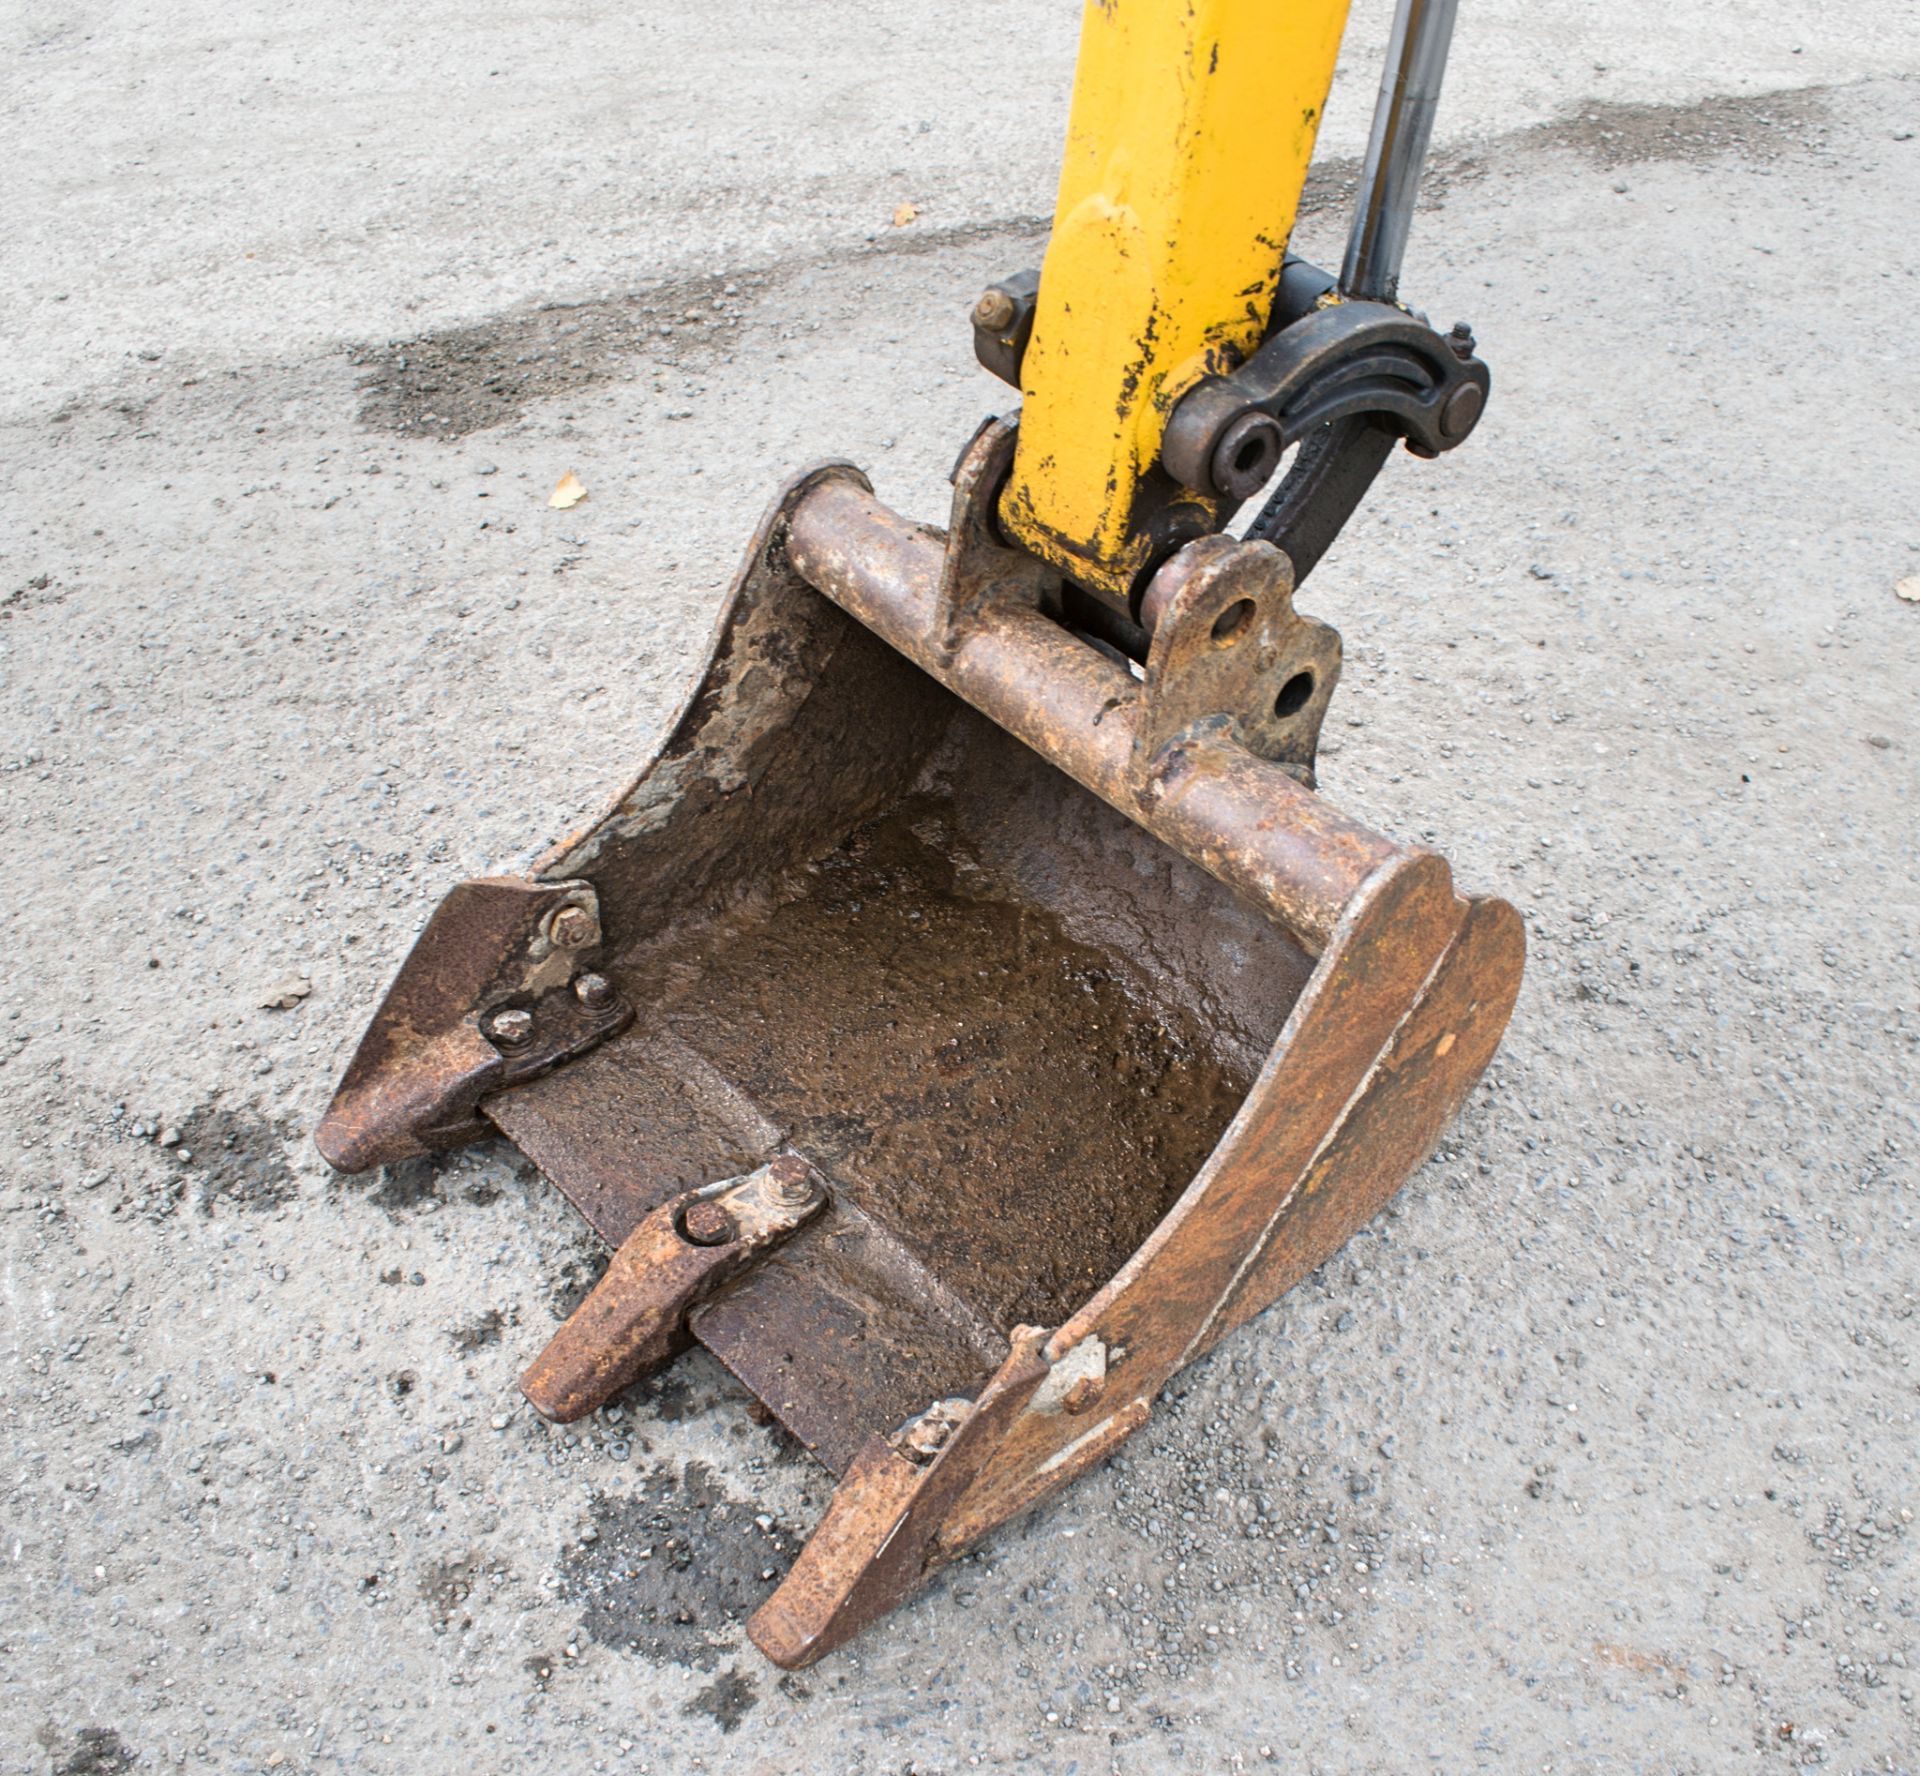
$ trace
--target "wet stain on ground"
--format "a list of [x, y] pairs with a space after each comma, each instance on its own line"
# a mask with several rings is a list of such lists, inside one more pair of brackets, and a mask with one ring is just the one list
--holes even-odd
[[480, 1563], [478, 1556], [469, 1554], [450, 1560], [431, 1563], [422, 1571], [420, 1590], [434, 1620], [440, 1623], [450, 1622], [460, 1611], [472, 1593]]
[[696, 1669], [714, 1670], [723, 1654], [738, 1645], [741, 1624], [775, 1587], [804, 1539], [798, 1532], [728, 1495], [705, 1464], [694, 1461], [680, 1471], [657, 1469], [632, 1496], [595, 1498], [590, 1509], [594, 1539], [569, 1546], [561, 1561], [562, 1594], [582, 1607], [584, 1631], [601, 1644]]
[[57, 1755], [52, 1767], [53, 1776], [123, 1776], [135, 1767], [139, 1755], [127, 1747], [114, 1729], [89, 1725], [79, 1730], [63, 1759]]
[[499, 1309], [488, 1309], [474, 1320], [465, 1325], [449, 1329], [449, 1336], [459, 1352], [467, 1354], [500, 1342], [508, 1319]]
[[761, 1428], [770, 1446], [772, 1459], [776, 1466], [789, 1466], [811, 1458], [804, 1443], [783, 1425], [773, 1413], [757, 1398], [751, 1398], [747, 1406], [747, 1418], [754, 1425]]
[[343, 1188], [364, 1194], [367, 1201], [394, 1218], [456, 1204], [484, 1207], [498, 1200], [502, 1192], [495, 1174], [495, 1160], [511, 1162], [516, 1156], [500, 1142], [481, 1142], [452, 1154], [423, 1156], [379, 1168], [370, 1178], [336, 1173], [333, 1180]]
[[610, 379], [636, 356], [683, 365], [714, 355], [737, 333], [745, 307], [769, 281], [765, 275], [741, 273], [668, 282], [653, 288], [575, 304], [554, 305], [354, 350], [350, 359], [361, 372], [359, 422], [368, 429], [406, 436], [452, 440], [508, 422], [534, 402], [583, 390]]
[[[368, 431], [452, 440], [507, 423], [535, 403], [592, 388], [619, 375], [637, 357], [684, 367], [714, 357], [735, 339], [749, 305], [794, 266], [718, 273], [575, 303], [543, 306], [403, 339], [353, 347], [349, 359], [361, 373], [359, 421]], [[1570, 146], [1606, 168], [1661, 161], [1695, 163], [1729, 152], [1765, 162], [1805, 146], [1808, 129], [1818, 127], [1827, 110], [1822, 89], [1812, 88], [1663, 105], [1585, 101], [1567, 115], [1490, 145], [1435, 149], [1422, 176], [1422, 198], [1430, 207], [1514, 153]], [[1357, 157], [1326, 157], [1311, 168], [1299, 207], [1302, 217], [1351, 205], [1361, 168]], [[1037, 251], [1045, 236], [1038, 218], [1007, 218], [887, 243], [892, 252], [926, 252], [974, 239], [1033, 233]], [[0, 613], [45, 591], [44, 583], [33, 582], [0, 602]]]
[[[610, 1261], [610, 1252], [593, 1241], [594, 1249], [582, 1251], [565, 1261], [559, 1268], [549, 1292], [549, 1308], [555, 1320], [563, 1320], [569, 1317], [604, 1275]], [[578, 1233], [583, 1247], [593, 1238], [583, 1227]]]
[[440, 1200], [439, 1181], [443, 1163], [433, 1158], [417, 1158], [380, 1168], [366, 1194], [369, 1202], [396, 1217], [403, 1213]]
[[1563, 118], [1521, 134], [1519, 144], [1570, 146], [1606, 169], [1657, 162], [1699, 163], [1728, 153], [1765, 164], [1789, 153], [1805, 152], [1810, 133], [1822, 130], [1830, 110], [1824, 89], [1810, 88], [1752, 95], [1703, 98], [1680, 105], [1637, 104], [1585, 101]]
[[693, 1416], [704, 1410], [708, 1402], [697, 1398], [689, 1382], [677, 1372], [668, 1371], [644, 1378], [621, 1396], [624, 1404], [649, 1411], [654, 1418], [663, 1423], [676, 1423]]
[[[1659, 162], [1696, 164], [1730, 154], [1762, 165], [1807, 148], [1809, 135], [1822, 130], [1829, 111], [1826, 89], [1814, 87], [1740, 96], [1711, 97], [1675, 105], [1619, 103], [1588, 99], [1559, 117], [1491, 143], [1435, 146], [1421, 175], [1420, 200], [1428, 209], [1441, 205], [1452, 191], [1479, 181], [1498, 166], [1545, 151], [1571, 149], [1606, 170]], [[1354, 201], [1362, 164], [1357, 157], [1323, 157], [1310, 170], [1298, 211], [1303, 218], [1328, 209], [1345, 211]]]
[[273, 1122], [241, 1112], [205, 1106], [184, 1117], [177, 1127], [178, 1139], [171, 1150], [180, 1157], [182, 1176], [190, 1181], [200, 1209], [211, 1216], [224, 1207], [256, 1212], [281, 1208], [297, 1194], [297, 1180], [287, 1157], [288, 1147], [301, 1137], [292, 1122]]
[[738, 1727], [758, 1701], [757, 1691], [751, 1679], [735, 1668], [702, 1688], [681, 1709], [684, 1716], [710, 1718], [719, 1724], [723, 1733], [730, 1733]]

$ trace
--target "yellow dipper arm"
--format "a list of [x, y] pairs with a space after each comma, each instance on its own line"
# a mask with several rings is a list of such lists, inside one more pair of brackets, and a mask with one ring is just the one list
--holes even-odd
[[1171, 405], [1203, 375], [1232, 368], [1259, 343], [1273, 300], [1345, 24], [1348, 0], [1087, 0], [1053, 232], [1043, 265], [1033, 335], [1022, 364], [1023, 406], [1016, 460], [1000, 509], [1004, 525], [1025, 547], [1080, 582], [1124, 599], [1144, 564], [1151, 542], [1133, 523], [1136, 489], [1156, 461]]

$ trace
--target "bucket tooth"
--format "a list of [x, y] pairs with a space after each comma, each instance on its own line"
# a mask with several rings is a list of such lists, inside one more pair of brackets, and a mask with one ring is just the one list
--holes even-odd
[[749, 1175], [685, 1195], [648, 1215], [614, 1253], [607, 1271], [521, 1379], [522, 1394], [546, 1417], [557, 1422], [572, 1422], [608, 1403], [632, 1383], [668, 1363], [691, 1340], [685, 1324], [693, 1305], [807, 1222], [826, 1202], [825, 1190], [803, 1160], [783, 1156]]
[[[1166, 1381], [1332, 1254], [1422, 1162], [1496, 1049], [1519, 987], [1525, 936], [1511, 906], [1459, 895], [1443, 858], [1377, 834], [1311, 788], [1318, 731], [1339, 667], [1338, 637], [1293, 609], [1291, 569], [1273, 547], [1212, 538], [1173, 557], [1145, 593], [1143, 664], [1078, 631], [1057, 576], [1003, 543], [991, 516], [1011, 458], [1012, 427], [994, 422], [962, 457], [947, 532], [896, 516], [854, 468], [831, 463], [790, 483], [762, 522], [718, 621], [703, 674], [652, 758], [600, 818], [547, 854], [528, 883], [466, 884], [434, 918], [355, 1058], [320, 1136], [336, 1162], [370, 1164], [497, 1127], [531, 1157], [617, 1252], [608, 1276], [528, 1373], [527, 1395], [554, 1417], [587, 1411], [692, 1340], [704, 1344], [840, 1479], [824, 1519], [748, 1631], [771, 1660], [799, 1667], [831, 1651], [997, 1527], [1101, 1461], [1146, 1420]], [[613, 986], [618, 1010], [568, 1057], [501, 1048], [573, 983], [581, 966]], [[537, 954], [543, 923], [569, 897], [593, 909], [594, 945], [572, 975]], [[806, 1178], [807, 1202], [767, 1206], [772, 1181]]]
[[598, 1045], [630, 1024], [634, 1008], [595, 966], [602, 948], [598, 898], [590, 884], [576, 880], [538, 882], [497, 876], [458, 884], [436, 909], [375, 1014], [314, 1137], [328, 1163], [349, 1174], [465, 1145], [493, 1132], [476, 1110], [481, 1097], [539, 1076]]

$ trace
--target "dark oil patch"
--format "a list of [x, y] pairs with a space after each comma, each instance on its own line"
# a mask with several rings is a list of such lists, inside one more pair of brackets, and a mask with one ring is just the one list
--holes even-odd
[[534, 1681], [535, 1685], [543, 1691], [548, 1687], [558, 1661], [553, 1655], [543, 1652], [536, 1652], [522, 1661], [522, 1667]]
[[443, 1622], [450, 1620], [471, 1595], [480, 1562], [478, 1556], [469, 1554], [451, 1560], [432, 1563], [423, 1570], [420, 1583], [421, 1594], [435, 1620]]
[[[561, 1265], [549, 1294], [550, 1310], [557, 1321], [567, 1319], [604, 1275], [610, 1261], [610, 1253], [595, 1240], [595, 1250], [581, 1252]], [[583, 1243], [591, 1237], [583, 1227], [581, 1233]]]
[[561, 1560], [562, 1595], [583, 1608], [583, 1630], [603, 1645], [637, 1651], [649, 1659], [710, 1671], [736, 1642], [740, 1623], [771, 1593], [805, 1538], [777, 1520], [762, 1530], [753, 1506], [729, 1497], [705, 1463], [693, 1462], [678, 1474], [663, 1468], [648, 1476], [644, 1491], [626, 1497], [595, 1497], [590, 1511], [596, 1539], [568, 1546]]
[[[710, 360], [737, 337], [747, 305], [799, 265], [690, 278], [573, 304], [549, 305], [350, 351], [350, 361], [361, 371], [359, 423], [372, 431], [452, 440], [506, 423], [536, 402], [589, 389], [618, 376], [636, 356], [677, 366]], [[1490, 142], [1434, 149], [1422, 174], [1421, 200], [1430, 207], [1518, 151], [1571, 147], [1606, 169], [1657, 162], [1695, 163], [1730, 154], [1765, 163], [1808, 148], [1807, 133], [1822, 127], [1828, 111], [1825, 88], [1805, 88], [1660, 105], [1584, 100], [1559, 118]], [[863, 257], [935, 252], [969, 241], [1041, 233], [1040, 218], [1019, 217], [887, 239], [884, 246], [807, 261], [812, 270]], [[1361, 167], [1355, 157], [1327, 157], [1310, 168], [1298, 209], [1302, 217], [1351, 205]], [[24, 598], [46, 593], [29, 581]]]
[[53, 1764], [53, 1776], [121, 1776], [133, 1769], [139, 1755], [127, 1747], [114, 1729], [90, 1725], [78, 1730], [66, 1759]]
[[256, 1212], [282, 1207], [297, 1195], [297, 1181], [285, 1151], [301, 1134], [290, 1121], [276, 1121], [205, 1105], [189, 1114], [177, 1125], [180, 1139], [174, 1151], [192, 1155], [181, 1163], [181, 1174], [192, 1182], [198, 1204], [209, 1216], [225, 1206]]
[[474, 1320], [463, 1326], [449, 1329], [449, 1335], [458, 1351], [465, 1354], [500, 1342], [508, 1318], [498, 1309], [489, 1309]]
[[379, 1168], [370, 1184], [345, 1174], [336, 1174], [336, 1181], [346, 1189], [364, 1190], [367, 1201], [396, 1219], [432, 1207], [462, 1203], [484, 1207], [498, 1200], [502, 1192], [494, 1175], [497, 1162], [513, 1157], [513, 1150], [497, 1140], [471, 1145], [451, 1154], [422, 1156]]
[[777, 1466], [790, 1466], [811, 1459], [804, 1443], [776, 1419], [772, 1419], [763, 1428], [772, 1446], [772, 1458]]
[[634, 356], [683, 365], [715, 355], [737, 334], [744, 308], [770, 280], [763, 274], [735, 273], [673, 281], [646, 290], [572, 304], [550, 305], [402, 340], [354, 348], [350, 359], [361, 372], [359, 421], [365, 428], [410, 437], [455, 439], [508, 422], [534, 402], [581, 391], [613, 378]]
[[1519, 140], [1572, 147], [1606, 169], [1656, 162], [1698, 163], [1730, 154], [1765, 163], [1808, 149], [1808, 131], [1824, 128], [1829, 112], [1826, 89], [1806, 88], [1753, 95], [1713, 97], [1674, 105], [1581, 102], [1561, 118], [1521, 134]]
[[678, 1423], [703, 1411], [708, 1402], [698, 1397], [687, 1379], [675, 1370], [668, 1370], [642, 1379], [620, 1398], [629, 1406], [643, 1408], [659, 1421], [665, 1423]]
[[[1559, 117], [1493, 141], [1434, 147], [1421, 174], [1420, 201], [1424, 208], [1438, 208], [1454, 190], [1472, 184], [1514, 153], [1570, 148], [1609, 170], [1628, 165], [1662, 162], [1699, 163], [1730, 154], [1765, 164], [1806, 148], [1808, 131], [1822, 128], [1828, 116], [1827, 89], [1815, 87], [1660, 105], [1584, 100]], [[1300, 218], [1352, 207], [1363, 165], [1357, 156], [1316, 159], [1309, 171], [1299, 204]]]
[[380, 1168], [367, 1192], [367, 1200], [396, 1218], [405, 1212], [416, 1210], [426, 1203], [443, 1201], [440, 1180], [446, 1162], [430, 1156], [403, 1161]]
[[968, 243], [1045, 235], [1045, 217], [1025, 215], [923, 230], [889, 231], [879, 240], [780, 265], [722, 272], [571, 304], [553, 304], [459, 327], [351, 349], [348, 360], [362, 371], [359, 421], [366, 428], [407, 437], [456, 438], [508, 422], [536, 401], [585, 390], [618, 376], [634, 356], [681, 367], [708, 361], [736, 339], [750, 305], [788, 275], [871, 259], [928, 256]]
[[736, 1667], [702, 1688], [681, 1709], [682, 1714], [691, 1717], [706, 1717], [718, 1722], [724, 1734], [734, 1731], [759, 1701], [753, 1681]]

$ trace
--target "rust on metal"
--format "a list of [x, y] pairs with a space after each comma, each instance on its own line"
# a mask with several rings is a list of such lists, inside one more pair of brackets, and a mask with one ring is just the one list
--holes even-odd
[[609, 981], [590, 998], [575, 992], [578, 967], [596, 952], [600, 934], [597, 895], [583, 880], [531, 883], [515, 878], [485, 878], [457, 885], [436, 910], [377, 1011], [314, 1137], [324, 1157], [340, 1171], [356, 1172], [472, 1142], [491, 1131], [477, 1111], [482, 1097], [537, 1077], [598, 1045], [630, 1023], [634, 1012]]
[[669, 1361], [689, 1341], [685, 1323], [696, 1302], [793, 1232], [820, 1209], [826, 1198], [803, 1161], [785, 1156], [747, 1176], [670, 1203], [649, 1215], [616, 1251], [605, 1274], [521, 1378], [522, 1394], [547, 1418], [567, 1423], [601, 1407], [637, 1380]]
[[[1396, 854], [1393, 844], [1315, 797], [1281, 765], [1257, 756], [1226, 731], [1143, 754], [1134, 742], [1175, 679], [1148, 687], [1112, 659], [1083, 643], [1022, 595], [1031, 580], [1012, 549], [1004, 598], [974, 590], [973, 611], [957, 646], [948, 633], [940, 601], [946, 552], [942, 534], [892, 514], [857, 477], [823, 477], [799, 503], [788, 524], [789, 553], [802, 576], [967, 702], [1164, 842], [1265, 907], [1317, 954], [1361, 881]], [[991, 429], [971, 447], [976, 455], [996, 448]], [[956, 520], [955, 532], [966, 535], [971, 513]]]
[[871, 1438], [830, 1501], [826, 1515], [776, 1592], [748, 1621], [748, 1634], [771, 1661], [788, 1668], [804, 1668], [835, 1649], [911, 1595], [935, 1567], [938, 1530], [1047, 1372], [1039, 1328], [1015, 1327], [1008, 1357], [967, 1412], [946, 1401], [935, 1407], [937, 1429], [915, 1441], [916, 1426], [902, 1427], [891, 1436]]
[[1154, 578], [1142, 616], [1152, 636], [1139, 701], [1140, 713], [1134, 735], [1134, 775], [1151, 782], [1168, 749], [1185, 740], [1223, 739], [1285, 770], [1311, 789], [1320, 728], [1341, 668], [1340, 637], [1328, 626], [1294, 612], [1290, 563], [1273, 545], [1212, 536], [1188, 546]]
[[400, 974], [321, 1129], [328, 1155], [364, 1161], [497, 1127], [522, 1148], [616, 1250], [607, 1276], [526, 1375], [527, 1396], [554, 1417], [588, 1411], [692, 1341], [710, 1350], [839, 1481], [824, 1518], [749, 1632], [777, 1664], [804, 1666], [840, 1645], [997, 1527], [1101, 1461], [1146, 1421], [1165, 1382], [1337, 1249], [1419, 1165], [1496, 1048], [1520, 981], [1524, 935], [1505, 902], [1461, 897], [1442, 858], [1377, 834], [1312, 791], [1315, 742], [1340, 665], [1334, 632], [1295, 611], [1287, 558], [1268, 546], [1214, 538], [1176, 554], [1146, 591], [1140, 666], [1080, 633], [1058, 575], [1005, 545], [992, 519], [1014, 433], [996, 421], [962, 457], [947, 532], [897, 517], [853, 468], [830, 464], [790, 483], [762, 522], [714, 632], [705, 670], [654, 756], [599, 819], [549, 853], [530, 879], [456, 889]]

